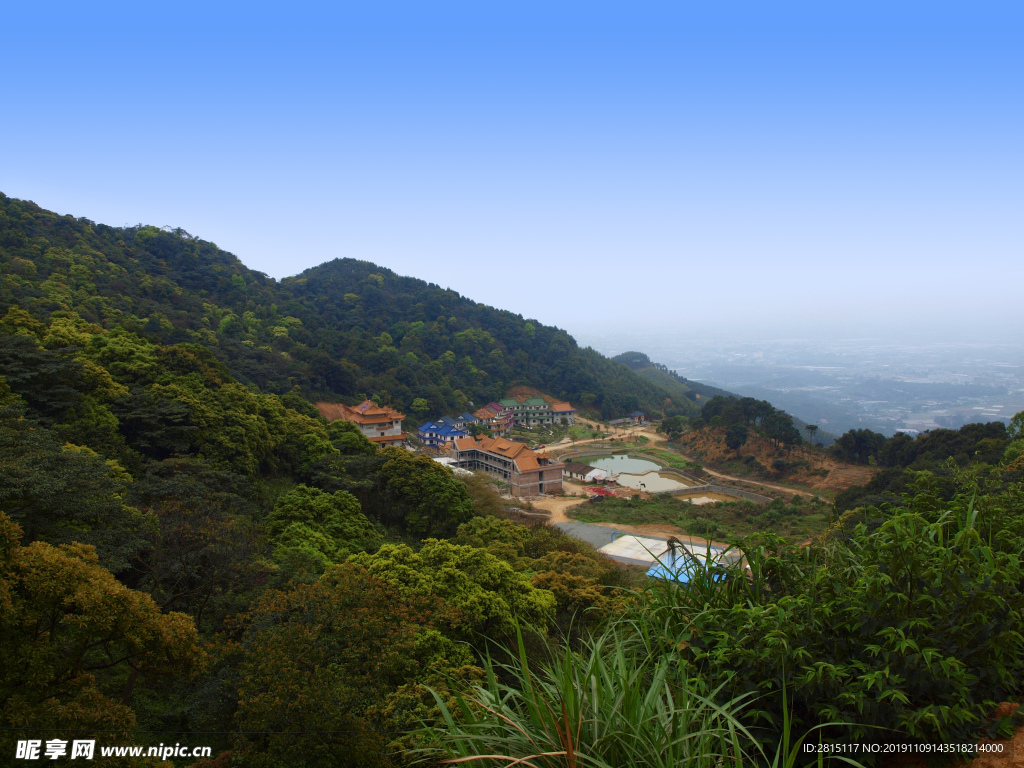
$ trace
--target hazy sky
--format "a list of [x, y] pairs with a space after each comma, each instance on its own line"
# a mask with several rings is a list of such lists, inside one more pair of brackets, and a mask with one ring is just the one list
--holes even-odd
[[280, 278], [335, 257], [363, 258], [580, 334], [615, 328], [679, 330], [681, 337], [708, 328], [827, 331], [836, 327], [1024, 328], [1024, 8], [1021, 2], [634, 2], [255, 4], [175, 3], [6, 4], [0, 38], [5, 66], [0, 102], [0, 192], [108, 224], [178, 225], [235, 253], [249, 266]]

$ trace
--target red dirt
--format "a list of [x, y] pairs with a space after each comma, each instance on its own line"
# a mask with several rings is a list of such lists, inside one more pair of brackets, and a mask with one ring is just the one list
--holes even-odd
[[323, 402], [318, 402], [314, 404], [323, 417], [329, 421], [337, 420], [343, 416], [342, 404]]

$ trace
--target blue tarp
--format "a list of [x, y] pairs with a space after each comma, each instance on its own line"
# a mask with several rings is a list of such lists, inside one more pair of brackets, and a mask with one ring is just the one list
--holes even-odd
[[[684, 552], [666, 553], [660, 557], [660, 561], [651, 566], [646, 573], [648, 577], [666, 580], [673, 580], [683, 584], [689, 583], [695, 568], [704, 568], [704, 559], [702, 555], [697, 556]], [[718, 559], [719, 549], [712, 547], [707, 551], [711, 557]], [[716, 573], [713, 578], [716, 583], [726, 578], [724, 573]]]

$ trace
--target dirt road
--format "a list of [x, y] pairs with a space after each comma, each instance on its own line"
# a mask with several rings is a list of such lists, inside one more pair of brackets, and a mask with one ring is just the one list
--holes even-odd
[[557, 443], [547, 447], [550, 448], [563, 448], [567, 446], [578, 446], [588, 444], [601, 443], [614, 447], [614, 443], [609, 442], [609, 438], [625, 438], [642, 435], [648, 438], [653, 448], [654, 444], [667, 444], [667, 437], [656, 432], [655, 428], [651, 426], [626, 428], [620, 430], [583, 419], [576, 418], [577, 425], [586, 427], [593, 430], [600, 430], [608, 433], [608, 437], [602, 438], [589, 438], [576, 440], [575, 443], [567, 436]]
[[[536, 509], [548, 512], [550, 516], [548, 523], [552, 524], [570, 521], [566, 514], [566, 510], [586, 502], [586, 496], [549, 497], [532, 501], [532, 506]], [[563, 489], [566, 494], [585, 494], [583, 486], [563, 480]]]
[[[663, 538], [675, 537], [681, 541], [699, 544], [705, 543], [706, 539], [686, 535], [676, 526], [669, 524], [649, 524], [631, 525], [608, 522], [594, 522], [593, 525], [635, 534]], [[575, 521], [567, 516], [568, 510], [587, 503], [587, 498], [578, 496], [540, 498], [532, 502], [534, 508], [548, 512], [550, 516], [548, 525]], [[585, 493], [584, 486], [574, 483], [562, 482], [566, 493]], [[729, 545], [712, 540], [711, 545], [725, 548]]]
[[[738, 483], [744, 483], [763, 488], [773, 489], [781, 492], [803, 496], [811, 499], [815, 495], [811, 492], [805, 491], [768, 483], [758, 480], [737, 477], [711, 470], [704, 466], [704, 472], [714, 477]], [[682, 454], [678, 454], [684, 458], [691, 461], [695, 460]]]

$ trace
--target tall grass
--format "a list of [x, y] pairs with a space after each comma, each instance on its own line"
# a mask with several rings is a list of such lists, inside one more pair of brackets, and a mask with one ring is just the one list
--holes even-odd
[[584, 641], [579, 648], [547, 646], [547, 657], [540, 661], [529, 661], [520, 633], [517, 652], [505, 662], [487, 658], [485, 683], [456, 697], [455, 712], [437, 695], [444, 725], [422, 729], [424, 760], [450, 764], [544, 768], [617, 768], [625, 766], [724, 768], [748, 763], [748, 753], [759, 751], [756, 743], [736, 716], [750, 698], [744, 695], [723, 704], [716, 701], [722, 690], [709, 690], [701, 679], [692, 677], [671, 656], [658, 653], [614, 625], [595, 638]]
[[[791, 677], [783, 667], [775, 685], [760, 686], [743, 670], [711, 666], [705, 641], [719, 618], [738, 610], [773, 610], [767, 605], [819, 573], [822, 555], [766, 536], [749, 542], [742, 557], [729, 562], [693, 557], [687, 569], [689, 582], [653, 581], [630, 602], [632, 607], [598, 634], [573, 647], [547, 642], [541, 659], [529, 658], [521, 634], [517, 634], [517, 651], [501, 661], [488, 656], [484, 683], [456, 697], [451, 709], [436, 695], [442, 724], [420, 730], [423, 760], [436, 763], [543, 768], [618, 768], [622, 766], [725, 768], [753, 765], [781, 768], [824, 762], [823, 755], [806, 755], [804, 743], [853, 724], [828, 717], [815, 723], [794, 715], [795, 701], [787, 696]], [[858, 766], [854, 760], [832, 754], [832, 758]]]

